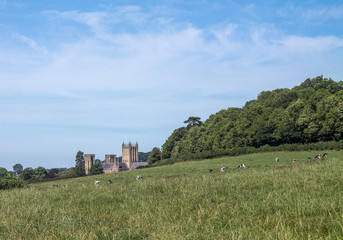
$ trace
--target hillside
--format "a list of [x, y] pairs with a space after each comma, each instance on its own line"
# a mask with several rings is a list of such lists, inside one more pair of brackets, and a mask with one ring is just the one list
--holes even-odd
[[[32, 184], [29, 188], [0, 191], [0, 223], [1, 239], [343, 239], [343, 197], [342, 193], [343, 171], [342, 151], [332, 151], [326, 160], [314, 160], [310, 163], [305, 162], [308, 156], [313, 158], [318, 152], [283, 152], [263, 154], [256, 154], [192, 162], [179, 163], [172, 165], [111, 174], [56, 181], [52, 183]], [[144, 181], [135, 181], [135, 174], [144, 176]], [[248, 167], [238, 170], [237, 166], [244, 162]], [[226, 168], [224, 173], [220, 173], [219, 168], [224, 164]], [[100, 186], [94, 186], [94, 180], [101, 180]], [[278, 164], [274, 160], [277, 155], [280, 160]], [[293, 158], [297, 159], [295, 164], [290, 163]], [[106, 184], [110, 178], [114, 184]], [[213, 173], [209, 174], [209, 169], [214, 169]]]
[[222, 110], [217, 113], [212, 115], [202, 124], [190, 124], [186, 127], [182, 127], [175, 130], [162, 146], [162, 159], [180, 157], [185, 157], [189, 155], [207, 152], [216, 156], [216, 152], [239, 147], [253, 147], [258, 148], [265, 145], [276, 146], [283, 144], [306, 143], [315, 143], [321, 141], [335, 141], [342, 140], [343, 136], [343, 82], [337, 82], [320, 76], [315, 78], [306, 80], [301, 84], [291, 89], [278, 89], [271, 91], [264, 91], [259, 94], [258, 98], [247, 102], [243, 108], [230, 108]]

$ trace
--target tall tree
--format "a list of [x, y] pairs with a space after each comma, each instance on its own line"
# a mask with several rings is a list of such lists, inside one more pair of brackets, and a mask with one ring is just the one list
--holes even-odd
[[76, 155], [75, 164], [75, 171], [78, 176], [85, 176], [86, 174], [85, 175], [84, 160], [84, 154], [83, 152], [79, 150]]
[[47, 174], [47, 170], [43, 167], [41, 166], [39, 166], [33, 170], [33, 178], [37, 180], [41, 179], [42, 178]]
[[187, 123], [187, 128], [190, 128], [194, 126], [199, 126], [203, 123], [202, 122], [200, 119], [202, 118], [198, 117], [190, 116], [192, 117], [190, 117], [185, 121], [184, 122], [186, 125]]
[[148, 164], [151, 164], [156, 162], [160, 160], [161, 160], [161, 153], [160, 148], [156, 147], [154, 147], [151, 152], [148, 158]]
[[17, 163], [13, 166], [13, 170], [16, 174], [20, 174], [23, 170], [23, 166], [21, 164]]

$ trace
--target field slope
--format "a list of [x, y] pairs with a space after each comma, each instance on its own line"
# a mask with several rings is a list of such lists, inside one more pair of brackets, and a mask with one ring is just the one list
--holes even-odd
[[[307, 156], [314, 158], [316, 152], [286, 152], [258, 154], [181, 163], [172, 165], [107, 175], [96, 176], [31, 185], [26, 189], [17, 189], [0, 192], [0, 239], [7, 239], [343, 239], [343, 151], [331, 151], [327, 160], [318, 160], [306, 163]], [[135, 175], [143, 175], [144, 181], [135, 181]], [[238, 170], [237, 166], [244, 162], [248, 168]], [[223, 163], [226, 168], [224, 173], [218, 172]], [[94, 186], [94, 180], [101, 180], [100, 186]], [[278, 164], [274, 160], [277, 155], [281, 159]], [[297, 159], [295, 164], [290, 163], [293, 158]], [[108, 179], [112, 180], [113, 184], [106, 184]], [[209, 169], [214, 169], [213, 173], [209, 174]], [[52, 187], [56, 183], [60, 187]]]

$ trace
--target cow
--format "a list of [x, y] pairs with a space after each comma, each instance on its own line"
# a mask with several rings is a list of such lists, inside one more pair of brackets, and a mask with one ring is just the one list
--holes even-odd
[[136, 178], [136, 180], [143, 180], [143, 177], [141, 175], [137, 175]]
[[98, 180], [97, 179], [94, 183], [94, 185], [97, 185], [95, 186], [100, 185], [100, 181]]
[[275, 159], [276, 162], [279, 162], [279, 158], [277, 156]]
[[108, 184], [112, 184], [112, 181], [110, 180], [107, 181]]
[[326, 153], [324, 153], [322, 157], [323, 159], [328, 157], [328, 154]]
[[315, 159], [320, 159], [321, 158], [321, 154], [319, 154], [315, 156]]
[[308, 157], [307, 160], [308, 163], [312, 162], [311, 161], [311, 157]]
[[293, 159], [292, 162], [292, 164], [295, 164], [296, 160], [297, 159]]
[[210, 168], [209, 173], [213, 173], [213, 170], [211, 169]]
[[238, 169], [245, 168], [245, 164], [240, 164], [238, 167]]
[[220, 172], [222, 172], [223, 173], [225, 169], [224, 165], [222, 165], [221, 169], [220, 167]]

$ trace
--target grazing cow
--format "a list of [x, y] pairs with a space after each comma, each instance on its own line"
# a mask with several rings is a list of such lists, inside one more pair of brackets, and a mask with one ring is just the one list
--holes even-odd
[[238, 167], [238, 169], [245, 168], [245, 164], [240, 164]]
[[143, 177], [141, 175], [137, 175], [136, 178], [136, 180], [143, 180]]
[[321, 154], [319, 154], [315, 156], [315, 159], [320, 159], [321, 158]]
[[295, 164], [296, 160], [294, 158], [292, 161], [292, 164]]
[[100, 185], [100, 181], [98, 180], [97, 180], [93, 183], [97, 186], [98, 185]]
[[222, 172], [223, 173], [225, 169], [224, 165], [222, 165], [221, 169], [220, 167], [220, 172]]
[[112, 184], [112, 181], [110, 180], [106, 181], [109, 183], [107, 184]]
[[276, 162], [279, 162], [279, 158], [277, 156], [275, 159]]
[[209, 173], [213, 173], [213, 170], [211, 169], [210, 168]]
[[59, 187], [59, 185], [57, 184], [52, 186], [55, 188]]
[[311, 157], [308, 157], [307, 160], [308, 163], [311, 162]]
[[326, 153], [324, 153], [322, 157], [323, 159], [328, 157], [328, 154]]

